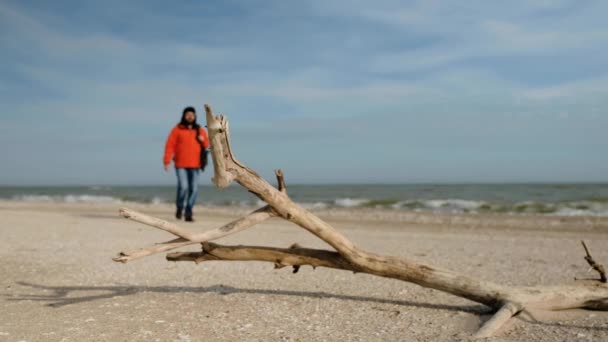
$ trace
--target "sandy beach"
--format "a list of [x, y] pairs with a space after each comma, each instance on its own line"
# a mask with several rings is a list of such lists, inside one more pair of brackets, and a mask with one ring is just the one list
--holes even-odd
[[[439, 341], [466, 340], [489, 316], [488, 308], [467, 300], [399, 281], [341, 271], [304, 267], [295, 275], [288, 268], [274, 270], [271, 264], [254, 262], [169, 263], [159, 254], [125, 264], [114, 263], [111, 258], [121, 251], [142, 247], [174, 238], [168, 234], [118, 217], [119, 204], [32, 203], [4, 201], [0, 203], [0, 293], [0, 341], [215, 341]], [[512, 285], [562, 284], [572, 282], [574, 277], [597, 277], [584, 262], [580, 239], [586, 240], [595, 258], [601, 262], [608, 263], [608, 218], [507, 215], [441, 215], [371, 210], [329, 210], [317, 212], [362, 247], [381, 254], [404, 256], [485, 279]], [[493, 340], [499, 341], [604, 341], [608, 339], [608, 313], [579, 310], [533, 317], [522, 314]], [[295, 242], [307, 247], [327, 247], [302, 229], [278, 219], [273, 220], [218, 242], [229, 244], [267, 245], [285, 247]], [[185, 226], [197, 231], [218, 227], [244, 213], [245, 209], [200, 208], [196, 223]], [[172, 207], [164, 204], [129, 204], [131, 208], [172, 221]], [[198, 250], [196, 245], [184, 250]]]

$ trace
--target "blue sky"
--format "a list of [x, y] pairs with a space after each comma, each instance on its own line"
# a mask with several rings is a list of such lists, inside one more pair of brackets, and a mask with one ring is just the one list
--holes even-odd
[[454, 1], [367, 1], [347, 0], [289, 1], [0, 1], [0, 184], [173, 184], [174, 176], [163, 171], [161, 160], [165, 138], [185, 106], [210, 103], [217, 112], [229, 115], [236, 157], [269, 178], [274, 168], [282, 168], [290, 182], [499, 182], [608, 181], [608, 39], [608, 2], [596, 0]]

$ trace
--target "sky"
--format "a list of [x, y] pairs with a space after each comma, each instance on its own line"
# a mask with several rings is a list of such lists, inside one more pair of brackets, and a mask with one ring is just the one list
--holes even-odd
[[[21, 1], [0, 0], [0, 185], [126, 184], [173, 184], [176, 176], [163, 170], [162, 155], [166, 137], [186, 106], [193, 105], [202, 115], [204, 102], [229, 118], [236, 157], [268, 179], [276, 167], [284, 170], [288, 183], [476, 183], [499, 182], [608, 182], [608, 2], [601, 0], [428, 1], [288, 0], [246, 1]], [[207, 170], [201, 183], [209, 183], [211, 172]]]

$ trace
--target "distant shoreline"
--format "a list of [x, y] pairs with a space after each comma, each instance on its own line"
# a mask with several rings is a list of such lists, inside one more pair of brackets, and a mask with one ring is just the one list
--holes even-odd
[[[470, 186], [483, 185], [498, 186], [527, 185], [534, 186], [538, 185], [542, 186], [561, 185], [593, 185], [608, 186], [608, 181], [513, 181], [497, 182], [491, 182], [309, 182], [298, 182], [290, 183], [290, 186], [302, 187], [303, 186], [321, 186], [325, 187], [340, 186], [436, 186]], [[172, 187], [176, 186], [171, 182], [153, 183], [130, 184], [126, 183], [122, 184], [102, 183], [81, 184], [79, 183], [63, 183], [50, 184], [38, 183], [34, 184], [28, 183], [22, 184], [10, 183], [0, 184], [0, 188], [72, 188], [95, 187]], [[206, 182], [199, 185], [203, 187], [214, 187], [212, 183]]]
[[[457, 227], [471, 229], [529, 230], [568, 231], [574, 232], [587, 231], [608, 232], [608, 217], [588, 216], [552, 216], [537, 214], [481, 213], [440, 213], [407, 211], [378, 208], [325, 208], [311, 210], [324, 219], [346, 223], [366, 224], [371, 228], [380, 227], [385, 224], [407, 226], [412, 225], [436, 228], [444, 228]], [[84, 203], [28, 202], [8, 200], [0, 200], [0, 210], [51, 211], [76, 212], [84, 210], [100, 212], [100, 215], [119, 218], [118, 209], [122, 207], [127, 207], [147, 213], [164, 213], [173, 211], [173, 205], [168, 203], [143, 203], [131, 202], [109, 203]], [[196, 205], [195, 211], [199, 217], [212, 216], [227, 216], [244, 215], [257, 207], [231, 206], [218, 206]]]
[[[608, 217], [608, 185], [596, 184], [561, 184], [527, 185], [523, 184], [449, 185], [386, 185], [361, 184], [357, 185], [289, 185], [291, 199], [310, 210], [351, 208], [362, 209], [377, 209], [407, 212], [420, 212], [462, 214], [537, 214], [549, 216], [575, 216]], [[128, 203], [132, 202], [150, 204], [174, 203], [175, 197], [175, 186], [119, 186], [21, 187], [13, 186], [0, 188], [0, 200], [9, 200], [25, 202], [86, 203]], [[261, 206], [260, 200], [240, 187], [230, 187], [222, 190], [203, 184], [199, 189], [198, 201], [206, 206], [219, 207], [235, 207], [252, 208]]]

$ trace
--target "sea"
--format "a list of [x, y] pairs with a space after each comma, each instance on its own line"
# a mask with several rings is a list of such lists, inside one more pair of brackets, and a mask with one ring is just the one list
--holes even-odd
[[[308, 209], [348, 208], [378, 208], [404, 211], [458, 213], [487, 213], [528, 214], [570, 216], [608, 216], [608, 183], [603, 184], [374, 184], [288, 185], [289, 197]], [[118, 186], [95, 185], [91, 186], [32, 186], [28, 187], [0, 186], [0, 200], [40, 202], [91, 203], [126, 203], [130, 202], [151, 203], [173, 203], [175, 196], [175, 186]], [[213, 207], [219, 206], [256, 207], [262, 204], [260, 200], [241, 187], [233, 186], [221, 190], [207, 185], [201, 185], [199, 189], [198, 204]]]

